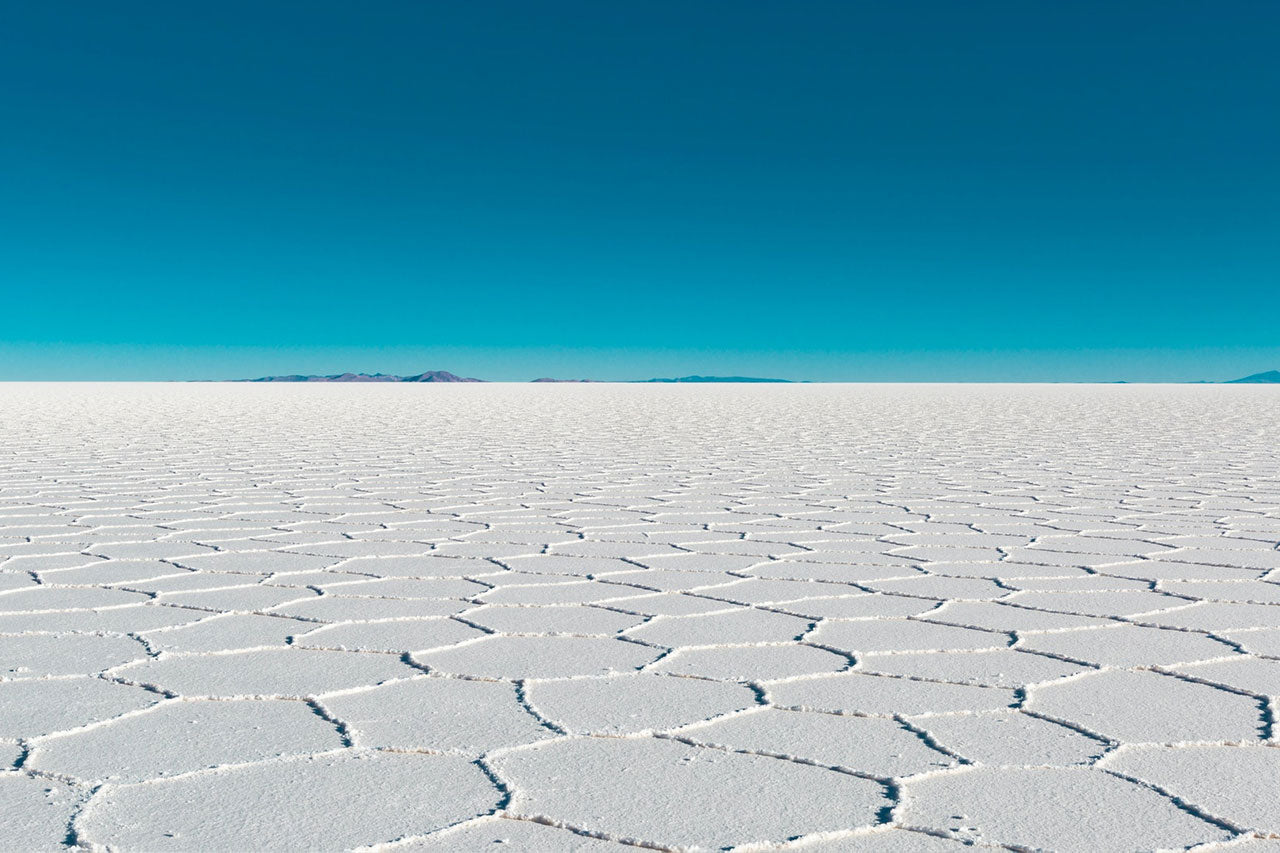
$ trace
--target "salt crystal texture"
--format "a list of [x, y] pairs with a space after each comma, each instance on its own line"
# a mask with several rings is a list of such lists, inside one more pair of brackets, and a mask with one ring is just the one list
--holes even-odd
[[1280, 420], [1274, 388], [1247, 386], [852, 386], [0, 384], [0, 848], [23, 850], [359, 849], [944, 851], [992, 847], [1057, 850], [1272, 850], [1280, 844]]

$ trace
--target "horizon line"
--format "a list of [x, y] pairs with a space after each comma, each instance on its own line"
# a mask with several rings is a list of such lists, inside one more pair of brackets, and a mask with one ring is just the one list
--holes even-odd
[[0, 384], [34, 383], [63, 384], [111, 383], [120, 384], [204, 384], [211, 383], [265, 385], [451, 385], [500, 384], [555, 385], [627, 384], [636, 385], [751, 385], [934, 384], [960, 385], [973, 384], [996, 385], [1002, 384], [1165, 385], [1280, 384], [1280, 381], [1243, 382], [1239, 379], [1014, 379], [764, 379], [719, 379], [682, 381], [664, 378], [636, 379], [583, 379], [549, 380], [544, 378], [530, 379], [472, 379], [465, 381], [433, 381], [417, 382], [395, 381], [367, 381], [299, 380], [265, 381], [258, 379], [187, 378], [157, 379], [122, 378], [78, 378], [70, 379], [2, 378]]

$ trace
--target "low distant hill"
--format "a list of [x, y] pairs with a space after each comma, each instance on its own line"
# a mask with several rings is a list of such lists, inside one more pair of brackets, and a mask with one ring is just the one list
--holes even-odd
[[[234, 380], [244, 382], [288, 382], [292, 383], [317, 382], [365, 383], [418, 382], [466, 382], [471, 383], [488, 381], [475, 378], [461, 377], [447, 371], [428, 371], [420, 374], [403, 376], [383, 373], [346, 373], [326, 375], [299, 374], [267, 376], [254, 379]], [[734, 376], [727, 377], [691, 375], [677, 378], [659, 378], [632, 381], [643, 383], [789, 383], [793, 380]], [[582, 379], [563, 379], [544, 377], [530, 381], [534, 383], [594, 383], [602, 380]]]
[[479, 379], [461, 377], [446, 371], [428, 371], [417, 375], [401, 376], [379, 373], [372, 374], [358, 373], [346, 373], [330, 375], [298, 375], [268, 376], [255, 379], [238, 381], [263, 382], [483, 382]]
[[693, 375], [679, 378], [656, 378], [642, 381], [653, 383], [788, 383], [792, 380], [733, 376], [729, 377], [705, 376]]
[[1255, 374], [1234, 380], [1230, 380], [1227, 384], [1238, 384], [1242, 383], [1253, 384], [1280, 383], [1280, 370], [1273, 370]]
[[409, 382], [482, 382], [487, 381], [476, 378], [461, 377], [446, 371], [428, 371], [417, 375], [402, 377], [400, 381]]

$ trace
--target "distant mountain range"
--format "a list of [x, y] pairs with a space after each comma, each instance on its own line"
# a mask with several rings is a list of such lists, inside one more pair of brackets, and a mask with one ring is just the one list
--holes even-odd
[[[327, 375], [305, 375], [299, 374], [262, 377], [255, 379], [233, 381], [262, 382], [344, 382], [359, 383], [382, 382], [486, 382], [480, 379], [461, 377], [446, 371], [428, 371], [420, 374], [407, 376], [379, 373], [347, 373]], [[657, 378], [646, 380], [629, 380], [637, 382], [660, 383], [786, 383], [792, 380], [743, 377], [721, 377], [692, 375], [678, 378]], [[535, 383], [593, 383], [601, 380], [581, 379], [560, 379], [544, 377], [531, 381]]]
[[1280, 370], [1273, 370], [1255, 374], [1238, 379], [1229, 381], [1227, 384], [1255, 384], [1280, 383]]
[[401, 376], [379, 373], [372, 374], [358, 373], [346, 373], [330, 375], [300, 375], [268, 376], [255, 379], [238, 381], [263, 382], [435, 382], [481, 382], [485, 380], [461, 377], [446, 371], [428, 371], [417, 375]]
[[[476, 383], [488, 380], [459, 376], [447, 371], [433, 370], [414, 375], [403, 376], [380, 373], [346, 373], [327, 375], [305, 375], [299, 374], [261, 377], [256, 379], [233, 380], [243, 382], [332, 382], [371, 383], [375, 382], [454, 383]], [[792, 383], [794, 380], [736, 376], [711, 376], [691, 375], [677, 378], [656, 378], [645, 380], [619, 380], [628, 383]], [[1272, 370], [1216, 384], [1280, 384], [1280, 370]], [[545, 377], [531, 380], [534, 383], [585, 383], [608, 382], [617, 380], [564, 379]]]

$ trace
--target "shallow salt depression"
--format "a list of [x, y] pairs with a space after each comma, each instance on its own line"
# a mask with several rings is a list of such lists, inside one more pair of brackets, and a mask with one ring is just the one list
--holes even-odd
[[1280, 850], [1280, 392], [1249, 386], [789, 385], [326, 385], [0, 384], [0, 849], [384, 849], [944, 851], [1003, 846], [1053, 850]]

